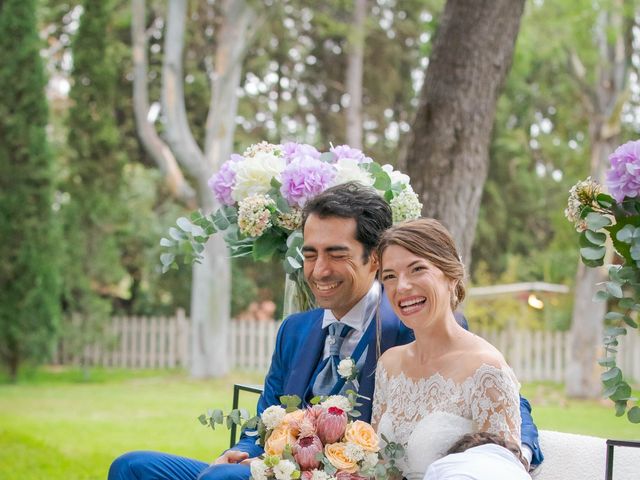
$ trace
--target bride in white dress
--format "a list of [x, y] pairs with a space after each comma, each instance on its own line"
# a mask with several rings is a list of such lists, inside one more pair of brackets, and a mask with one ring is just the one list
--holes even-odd
[[[387, 350], [378, 361], [372, 417], [374, 427], [389, 440], [404, 445], [406, 455], [397, 463], [407, 480], [422, 480], [429, 465], [443, 456], [455, 441], [466, 433], [482, 431], [496, 434], [505, 440], [520, 445], [520, 421], [519, 382], [499, 351], [486, 341], [464, 329], [456, 322], [453, 311], [465, 295], [463, 282], [464, 270], [451, 236], [440, 223], [432, 219], [419, 219], [394, 226], [383, 235], [378, 252], [381, 261], [380, 278], [393, 309], [403, 323], [415, 332], [415, 342]], [[523, 478], [529, 478], [522, 466]]]

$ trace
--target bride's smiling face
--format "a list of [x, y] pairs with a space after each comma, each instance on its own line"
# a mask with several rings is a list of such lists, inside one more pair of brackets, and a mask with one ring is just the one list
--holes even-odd
[[391, 244], [382, 253], [381, 272], [380, 277], [387, 296], [396, 314], [404, 324], [413, 329], [426, 325], [433, 319], [441, 317], [451, 311], [451, 294], [453, 281], [446, 276], [441, 270], [424, 258], [416, 255], [403, 247]]

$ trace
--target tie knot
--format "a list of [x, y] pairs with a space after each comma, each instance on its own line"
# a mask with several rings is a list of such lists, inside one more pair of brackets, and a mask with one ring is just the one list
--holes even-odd
[[332, 356], [336, 355], [339, 356], [340, 352], [341, 346], [347, 334], [347, 333], [353, 328], [349, 326], [340, 322], [335, 322], [330, 324], [328, 328], [328, 339], [330, 354]]

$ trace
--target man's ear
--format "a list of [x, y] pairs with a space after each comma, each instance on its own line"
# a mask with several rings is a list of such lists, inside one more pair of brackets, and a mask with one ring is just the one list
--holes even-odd
[[376, 250], [372, 250], [370, 254], [370, 261], [375, 270], [378, 270], [380, 265], [379, 264], [378, 258], [378, 254]]

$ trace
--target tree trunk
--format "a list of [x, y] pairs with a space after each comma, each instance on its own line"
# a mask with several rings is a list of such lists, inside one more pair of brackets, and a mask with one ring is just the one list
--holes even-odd
[[[237, 107], [236, 91], [240, 84], [242, 63], [250, 36], [248, 29], [255, 26], [255, 13], [243, 0], [223, 0], [221, 8], [223, 19], [218, 30], [214, 77], [211, 83], [212, 94], [206, 127], [204, 153], [199, 147], [188, 124], [184, 95], [182, 60], [187, 6], [187, 0], [170, 0], [168, 6], [167, 27], [165, 31], [162, 92], [163, 109], [166, 119], [166, 139], [172, 153], [194, 180], [200, 208], [207, 214], [218, 207], [206, 181], [231, 154]], [[192, 376], [198, 378], [222, 376], [229, 372], [227, 349], [230, 316], [231, 272], [228, 249], [221, 235], [215, 235], [206, 245], [201, 263], [193, 266], [191, 305], [191, 322], [192, 328], [190, 370]], [[144, 36], [144, 1], [133, 0], [133, 15], [138, 21], [134, 31], [134, 59], [141, 63], [136, 71], [146, 79], [146, 40]], [[145, 89], [137, 88], [137, 114], [143, 127], [152, 126], [145, 122], [148, 108], [146, 84]], [[149, 140], [144, 144], [148, 150], [155, 151], [158, 158], [165, 151], [154, 130], [152, 135], [142, 129]]]
[[417, 113], [411, 131], [405, 164], [415, 190], [421, 197], [424, 215], [439, 219], [447, 226], [456, 240], [464, 263], [470, 265], [471, 248], [474, 237], [482, 192], [488, 169], [488, 152], [498, 96], [510, 66], [525, 0], [447, 0], [427, 70]]
[[171, 150], [161, 139], [147, 117], [149, 111], [148, 88], [148, 82], [147, 35], [145, 31], [145, 13], [146, 9], [144, 0], [132, 0], [132, 21], [131, 32], [132, 36], [133, 70], [134, 75], [133, 86], [133, 102], [137, 133], [144, 147], [165, 177], [165, 182], [174, 198], [182, 202], [190, 208], [195, 208], [197, 203], [195, 192], [185, 179], [179, 166]]
[[[599, 56], [596, 72], [597, 84], [592, 87], [587, 84], [586, 72], [576, 53], [572, 53], [570, 64], [575, 78], [581, 87], [584, 106], [590, 116], [589, 133], [591, 148], [590, 173], [594, 180], [603, 183], [608, 163], [608, 157], [616, 147], [621, 128], [621, 113], [626, 97], [627, 69], [629, 52], [626, 52], [622, 10], [623, 6], [622, 0], [616, 0], [610, 11], [602, 10], [595, 29]], [[607, 310], [606, 303], [595, 303], [592, 299], [596, 291], [600, 289], [597, 285], [606, 280], [607, 274], [605, 267], [592, 269], [586, 267], [580, 262], [576, 277], [574, 307], [572, 315], [570, 357], [565, 378], [566, 392], [568, 396], [578, 398], [599, 398], [601, 391], [600, 375], [601, 369], [596, 362], [602, 351], [603, 318]], [[615, 37], [611, 36], [610, 32], [615, 32]]]
[[348, 94], [349, 102], [346, 111], [346, 136], [347, 144], [355, 148], [362, 148], [362, 135], [363, 123], [362, 106], [363, 84], [364, 41], [366, 34], [366, 28], [365, 24], [367, 8], [367, 0], [353, 0], [354, 8], [353, 21], [349, 33], [350, 45], [347, 59], [346, 82], [346, 93]]

